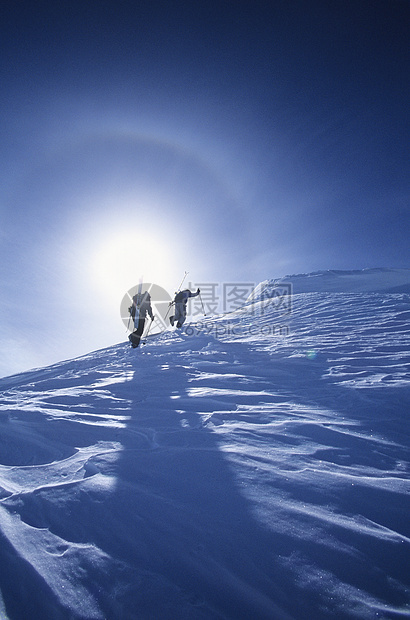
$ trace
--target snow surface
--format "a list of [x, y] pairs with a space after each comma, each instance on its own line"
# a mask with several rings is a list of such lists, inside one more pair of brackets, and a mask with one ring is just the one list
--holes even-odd
[[276, 282], [284, 281], [293, 283], [293, 293], [312, 292], [396, 292], [410, 293], [410, 269], [386, 269], [376, 268], [374, 269], [369, 269], [349, 271], [337, 271], [333, 270], [321, 271], [308, 274], [302, 274], [290, 276], [280, 279]]
[[169, 331], [150, 339], [146, 345], [132, 351], [127, 342], [69, 361], [0, 380], [0, 617], [12, 619], [251, 619], [410, 618], [410, 485], [409, 481], [410, 339], [410, 295], [405, 292], [378, 292], [406, 286], [386, 270], [378, 270], [376, 287], [374, 270], [297, 276], [299, 287], [321, 290], [293, 295], [291, 314], [274, 302], [274, 280], [262, 284], [258, 301], [235, 312], [186, 327], [186, 333]]

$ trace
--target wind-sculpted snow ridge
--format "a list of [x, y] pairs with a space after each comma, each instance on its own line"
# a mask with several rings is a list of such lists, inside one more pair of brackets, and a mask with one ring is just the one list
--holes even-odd
[[[135, 351], [124, 343], [71, 361], [0, 380], [0, 618], [60, 619], [311, 619], [402, 618], [410, 616], [410, 484], [409, 480], [410, 340], [410, 297], [404, 293], [320, 293], [295, 294], [289, 309], [267, 295], [235, 313], [186, 326], [185, 332], [165, 332]], [[274, 329], [287, 323], [288, 333]]]
[[277, 282], [291, 282], [293, 286], [293, 293], [312, 292], [333, 292], [354, 293], [373, 292], [410, 293], [410, 269], [393, 269], [378, 268], [374, 269], [368, 269], [347, 271], [335, 270], [320, 271], [308, 274], [302, 274], [287, 276], [276, 281]]

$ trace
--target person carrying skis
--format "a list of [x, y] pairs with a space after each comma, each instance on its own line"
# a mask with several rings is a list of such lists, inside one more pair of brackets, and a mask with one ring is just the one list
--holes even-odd
[[145, 323], [147, 312], [153, 322], [154, 317], [151, 305], [151, 298], [149, 293], [146, 291], [143, 293], [138, 293], [133, 296], [133, 305], [128, 309], [134, 322], [135, 331], [128, 336], [133, 348], [137, 348], [144, 330]]
[[190, 297], [195, 297], [201, 293], [199, 287], [196, 292], [192, 293], [189, 289], [186, 289], [177, 293], [174, 299], [175, 309], [175, 314], [169, 318], [172, 327], [176, 321], [176, 328], [181, 328], [186, 319], [187, 307], [187, 302]]

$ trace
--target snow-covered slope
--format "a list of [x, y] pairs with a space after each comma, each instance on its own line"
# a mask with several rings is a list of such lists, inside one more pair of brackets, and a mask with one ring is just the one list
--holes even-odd
[[[260, 300], [239, 311], [189, 326], [188, 333], [166, 332], [134, 351], [124, 343], [74, 360], [0, 380], [0, 618], [19, 619], [254, 619], [397, 618], [410, 616], [410, 485], [409, 481], [410, 341], [410, 296], [405, 293], [369, 292], [370, 284], [363, 286], [367, 292], [312, 292], [293, 295], [292, 306], [277, 304], [272, 280], [262, 286]], [[384, 272], [384, 291], [398, 285]]]
[[340, 271], [334, 270], [320, 271], [309, 274], [303, 274], [288, 276], [279, 280], [293, 283], [293, 293], [312, 292], [396, 292], [410, 293], [410, 269], [390, 269], [376, 268], [374, 269], [369, 269], [349, 271]]

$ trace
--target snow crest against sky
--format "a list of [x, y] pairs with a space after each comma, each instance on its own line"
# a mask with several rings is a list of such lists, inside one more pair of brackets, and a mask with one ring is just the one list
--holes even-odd
[[119, 322], [118, 305], [124, 293], [142, 276], [172, 291], [187, 269], [195, 282], [251, 281], [326, 268], [346, 269], [382, 266], [398, 268], [409, 267], [408, 97], [410, 4], [399, 0], [227, 2], [28, 2], [5, 0], [0, 4], [0, 134], [0, 256], [2, 356], [11, 372], [112, 343]]

